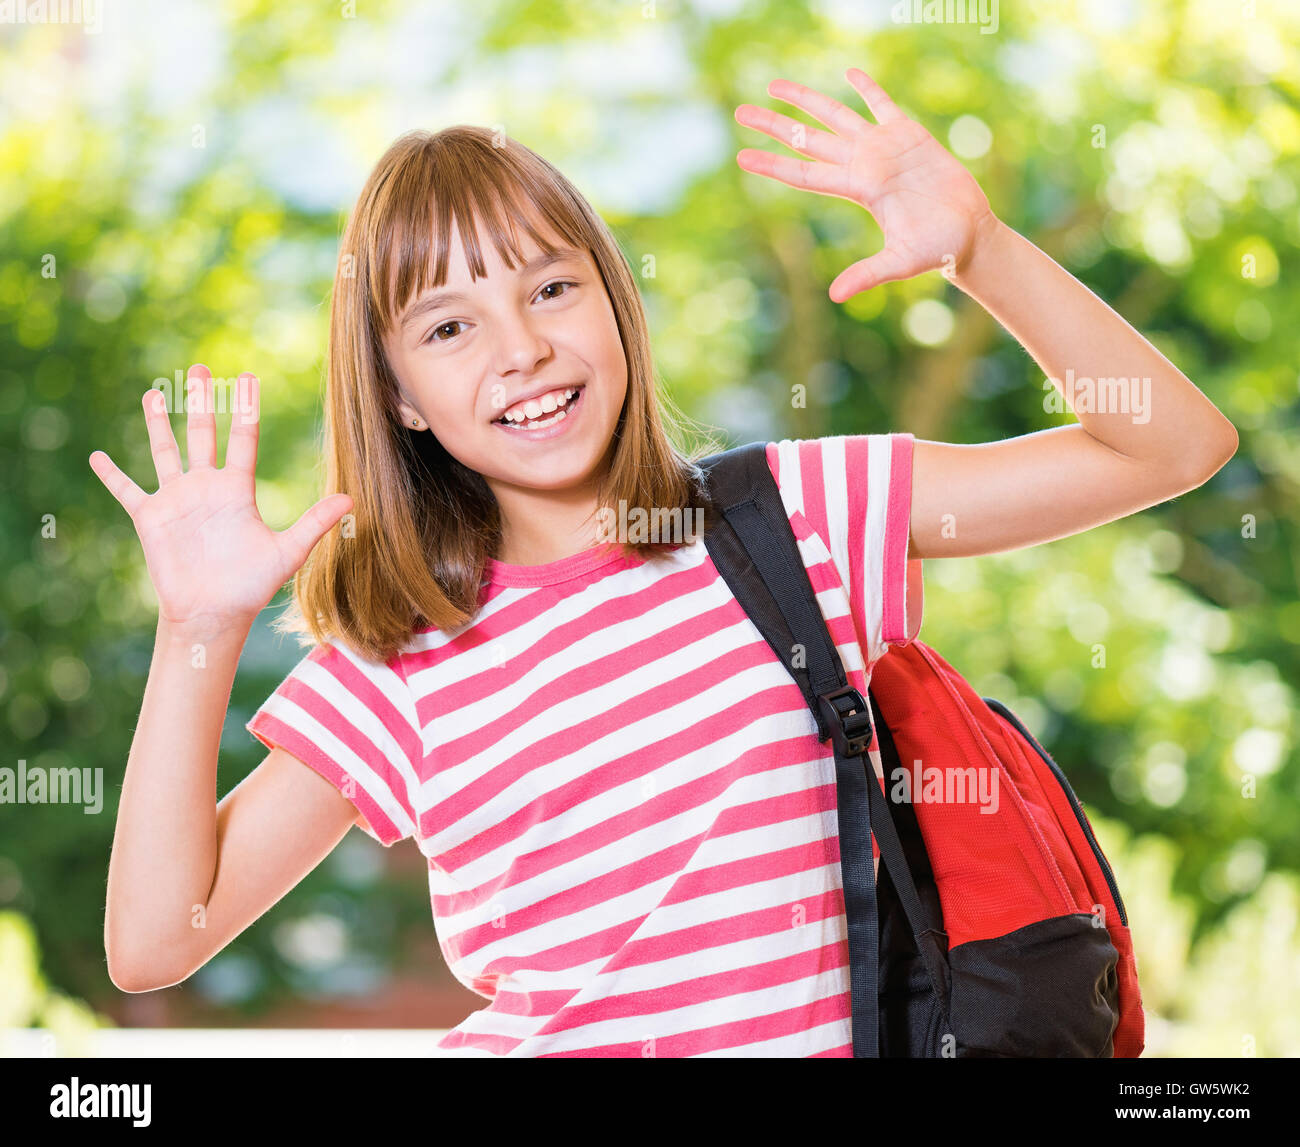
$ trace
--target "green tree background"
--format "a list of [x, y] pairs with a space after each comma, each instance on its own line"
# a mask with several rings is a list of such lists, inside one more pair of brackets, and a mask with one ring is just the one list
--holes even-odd
[[[118, 794], [151, 653], [155, 604], [132, 525], [88, 468], [89, 453], [103, 448], [148, 491], [155, 485], [139, 401], [142, 391], [202, 360], [221, 378], [253, 369], [264, 386], [258, 505], [282, 529], [318, 496], [320, 405], [329, 293], [343, 221], [370, 165], [401, 130], [471, 122], [500, 127], [565, 170], [610, 223], [642, 282], [663, 386], [679, 405], [731, 441], [907, 430], [922, 438], [974, 443], [1025, 433], [1072, 417], [1045, 411], [1042, 372], [999, 324], [936, 273], [833, 304], [825, 291], [838, 270], [878, 248], [879, 231], [860, 207], [783, 188], [737, 168], [738, 148], [777, 146], [732, 120], [737, 103], [765, 104], [812, 122], [764, 93], [771, 78], [796, 78], [865, 112], [842, 72], [859, 65], [971, 168], [1000, 216], [1076, 274], [1170, 356], [1239, 427], [1241, 450], [1209, 483], [1170, 502], [1080, 536], [1009, 554], [927, 563], [923, 637], [986, 694], [1008, 702], [1066, 769], [1111, 857], [1132, 919], [1153, 1055], [1300, 1055], [1300, 766], [1295, 719], [1300, 673], [1297, 241], [1300, 237], [1300, 15], [1289, 5], [1152, 0], [1127, 6], [1003, 4], [997, 28], [893, 21], [889, 2], [675, 3], [287, 4], [248, 0], [218, 6], [148, 3], [105, 12], [103, 29], [0, 24], [0, 437], [7, 462], [0, 473], [0, 705], [9, 746], [3, 766], [103, 768], [105, 802], [98, 816], [74, 806], [0, 804], [0, 976], [8, 1026], [115, 998], [102, 951], [105, 880]], [[283, 999], [364, 995], [405, 965], [432, 930], [423, 882], [386, 876], [381, 848], [354, 832], [331, 858], [193, 979], [196, 989], [246, 1023]], [[217, 786], [224, 796], [264, 755], [243, 724], [303, 652], [259, 626], [234, 685]]]

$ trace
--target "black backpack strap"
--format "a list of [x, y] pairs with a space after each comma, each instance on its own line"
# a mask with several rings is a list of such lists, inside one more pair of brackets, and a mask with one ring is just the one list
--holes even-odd
[[835, 748], [839, 842], [849, 948], [854, 1057], [879, 1056], [879, 929], [871, 842], [873, 831], [945, 1014], [948, 1002], [947, 979], [934, 945], [935, 928], [928, 922], [886, 801], [867, 758], [874, 720], [883, 745], [894, 746], [878, 709], [848, 684], [840, 658], [827, 628], [760, 441], [701, 460], [713, 512], [704, 541], [716, 567], [758, 629], [799, 686], [817, 723], [819, 741], [831, 740]]

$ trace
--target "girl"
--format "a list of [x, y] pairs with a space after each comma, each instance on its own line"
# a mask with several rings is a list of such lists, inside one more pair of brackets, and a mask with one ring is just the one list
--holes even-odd
[[[254, 502], [257, 379], [242, 375], [253, 410], [234, 414], [224, 468], [216, 468], [210, 372], [193, 367], [185, 473], [159, 396], [147, 391], [144, 407], [160, 488], [149, 497], [98, 451], [90, 464], [134, 520], [160, 604], [156, 649], [125, 776], [109, 876], [105, 942], [113, 982], [131, 993], [178, 983], [220, 951], [325, 857], [353, 822], [386, 847], [411, 836], [427, 859], [434, 925], [453, 974], [490, 1002], [440, 1040], [439, 1051], [496, 1056], [850, 1055], [849, 997], [831, 746], [820, 744], [800, 693], [716, 573], [701, 539], [598, 534], [597, 513], [619, 505], [663, 514], [702, 505], [696, 457], [673, 445], [656, 397], [644, 313], [631, 270], [609, 230], [561, 173], [523, 146], [472, 126], [402, 136], [370, 174], [346, 229], [332, 302], [326, 418], [327, 496], [281, 534], [263, 525]], [[780, 80], [768, 92], [819, 119], [826, 132], [746, 104], [736, 117], [815, 162], [742, 149], [743, 169], [862, 205], [883, 228], [884, 249], [844, 271], [830, 286], [832, 300], [938, 268], [1015, 334], [1051, 379], [1142, 380], [1146, 417], [1118, 401], [1079, 403], [1078, 423], [981, 446], [926, 442], [901, 433], [769, 443], [766, 454], [851, 683], [865, 694], [873, 663], [920, 630], [922, 559], [1000, 552], [1074, 534], [1198, 487], [1236, 451], [1235, 429], [1187, 378], [1097, 297], [994, 215], [972, 176], [863, 72], [846, 73], [876, 122], [811, 89]], [[270, 750], [262, 763], [214, 808], [218, 743], [237, 660], [256, 615], [294, 574], [296, 613], [285, 622], [313, 646], [247, 725]]]

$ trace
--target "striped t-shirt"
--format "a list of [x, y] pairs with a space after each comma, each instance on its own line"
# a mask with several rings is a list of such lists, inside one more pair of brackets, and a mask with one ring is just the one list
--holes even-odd
[[[421, 630], [386, 664], [365, 660], [343, 642], [315, 647], [298, 664], [246, 726], [267, 747], [279, 745], [336, 785], [358, 807], [358, 825], [385, 846], [412, 836], [426, 858], [435, 931], [450, 970], [488, 1002], [439, 1040], [435, 1054], [498, 1056], [851, 1056], [848, 952], [839, 865], [834, 759], [792, 679], [747, 617], [697, 538], [662, 563], [625, 556], [608, 544], [540, 567], [489, 563], [477, 615], [458, 630]], [[899, 433], [772, 443], [766, 451], [811, 580], [851, 683], [865, 694], [873, 661], [918, 634], [923, 604], [921, 560], [908, 558], [913, 436]]]

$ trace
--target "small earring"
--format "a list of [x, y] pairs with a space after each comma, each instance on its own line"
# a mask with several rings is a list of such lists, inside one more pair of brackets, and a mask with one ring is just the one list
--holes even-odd
[[413, 419], [412, 424], [413, 428], [414, 427], [418, 426], [418, 419]]

